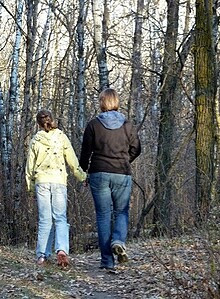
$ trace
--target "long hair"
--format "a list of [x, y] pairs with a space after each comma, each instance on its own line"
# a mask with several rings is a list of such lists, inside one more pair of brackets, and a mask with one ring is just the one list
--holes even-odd
[[107, 111], [116, 110], [116, 112], [119, 108], [119, 98], [117, 93], [114, 89], [110, 88], [107, 88], [100, 93], [99, 97], [100, 107], [101, 111], [105, 112]]
[[37, 117], [36, 115], [38, 125], [43, 128], [46, 132], [48, 132], [53, 129], [57, 128], [56, 124], [55, 123], [52, 115], [51, 112], [45, 109], [41, 109], [37, 114]]

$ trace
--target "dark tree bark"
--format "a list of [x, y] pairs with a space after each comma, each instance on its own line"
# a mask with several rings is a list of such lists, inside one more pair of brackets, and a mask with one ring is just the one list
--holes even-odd
[[172, 164], [172, 157], [171, 159], [173, 140], [173, 136], [174, 120], [172, 110], [172, 106], [175, 100], [175, 95], [177, 83], [177, 71], [176, 48], [178, 32], [178, 21], [179, 1], [167, 0], [167, 28], [165, 38], [165, 43], [163, 67], [161, 79], [163, 87], [161, 91], [160, 112], [159, 134], [158, 145], [158, 150], [156, 168], [155, 188], [156, 198], [154, 206], [154, 213], [153, 222], [155, 225], [154, 234], [159, 234], [168, 233], [170, 229], [170, 219], [171, 213], [170, 209], [171, 199], [171, 190], [172, 188], [170, 180], [170, 172]]
[[212, 8], [213, 4], [213, 1], [205, 0], [196, 0], [196, 20], [195, 57], [195, 81], [196, 99], [195, 123], [196, 137], [195, 141], [196, 147], [196, 208], [197, 224], [203, 222], [207, 219], [209, 212], [211, 199], [214, 165], [214, 144], [215, 124], [214, 109], [216, 90], [215, 52], [214, 47], [212, 30], [213, 16]]

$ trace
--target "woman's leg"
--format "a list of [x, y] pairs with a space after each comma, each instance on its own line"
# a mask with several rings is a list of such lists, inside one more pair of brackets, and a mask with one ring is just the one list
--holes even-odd
[[39, 219], [38, 224], [38, 236], [36, 252], [38, 259], [41, 255], [47, 258], [51, 255], [52, 252], [53, 234], [52, 213], [51, 208], [51, 197], [50, 184], [37, 184], [36, 187], [36, 193], [38, 209], [38, 215]]
[[129, 175], [115, 174], [111, 174], [111, 185], [110, 183], [111, 188], [113, 204], [114, 216], [114, 226], [112, 236], [112, 245], [116, 244], [120, 244], [121, 246], [125, 248], [125, 244], [127, 236], [129, 219], [129, 207], [131, 192], [131, 176]]
[[59, 184], [51, 184], [52, 202], [52, 213], [54, 222], [55, 230], [55, 250], [56, 252], [60, 251], [64, 251], [67, 254], [69, 254], [69, 225], [67, 222], [67, 188], [65, 185]]
[[112, 222], [112, 205], [111, 192], [109, 186], [109, 174], [100, 172], [98, 173], [92, 173], [90, 176], [90, 186], [94, 201], [96, 213], [97, 229], [98, 229], [99, 245], [101, 253], [101, 267], [108, 268], [114, 268], [114, 257], [111, 251], [111, 240], [112, 232], [111, 234]]

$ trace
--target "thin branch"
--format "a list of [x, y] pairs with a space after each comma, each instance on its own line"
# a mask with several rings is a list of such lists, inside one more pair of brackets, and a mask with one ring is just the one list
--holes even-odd
[[13, 19], [15, 22], [17, 26], [23, 35], [27, 38], [27, 34], [25, 33], [21, 27], [17, 22], [16, 18], [11, 12], [4, 4], [1, 0], [0, 0], [0, 4], [7, 12]]

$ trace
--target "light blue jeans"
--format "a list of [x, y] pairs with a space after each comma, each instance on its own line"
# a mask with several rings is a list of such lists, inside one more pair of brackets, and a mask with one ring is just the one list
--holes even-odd
[[69, 252], [69, 225], [67, 222], [67, 188], [64, 184], [46, 183], [35, 184], [37, 202], [38, 208], [38, 235], [37, 246], [36, 251], [37, 257], [44, 256], [47, 258], [52, 254], [52, 249], [54, 238], [55, 236], [55, 253], [62, 249], [67, 255]]
[[129, 206], [131, 191], [132, 180], [130, 175], [117, 174], [115, 173], [97, 172], [99, 173], [91, 173], [89, 179], [90, 186], [95, 205], [97, 226], [99, 239], [99, 245], [101, 253], [101, 267], [113, 268], [115, 263], [113, 253], [112, 255], [111, 246], [115, 244], [121, 244], [124, 248], [128, 231], [129, 213]]

